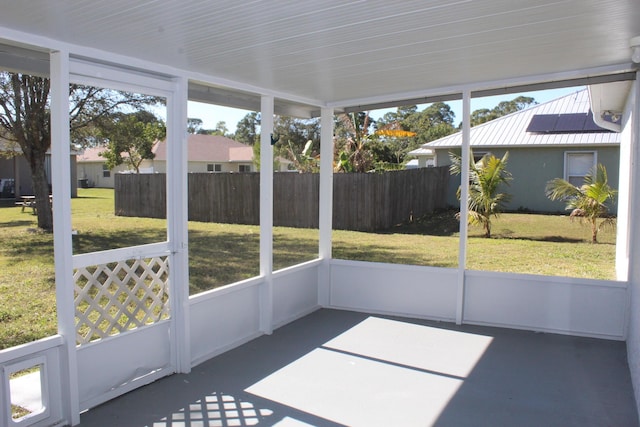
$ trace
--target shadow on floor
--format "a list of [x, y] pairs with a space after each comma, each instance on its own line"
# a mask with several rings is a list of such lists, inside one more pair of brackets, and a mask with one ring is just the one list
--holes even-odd
[[637, 426], [638, 422], [626, 358], [625, 343], [483, 327], [463, 326], [334, 310], [321, 310], [299, 320], [195, 367], [189, 375], [178, 374], [160, 380], [92, 409], [81, 416], [81, 426], [147, 426], [151, 427], [268, 426], [412, 426], [495, 426], [499, 425], [536, 426]]

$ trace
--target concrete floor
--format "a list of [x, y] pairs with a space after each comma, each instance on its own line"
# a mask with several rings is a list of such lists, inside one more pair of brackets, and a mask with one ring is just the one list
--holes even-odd
[[190, 374], [170, 376], [99, 406], [82, 415], [81, 426], [160, 427], [262, 426], [530, 426], [639, 426], [627, 364], [625, 343], [483, 327], [463, 326], [334, 310], [320, 310], [306, 317], [195, 367]]

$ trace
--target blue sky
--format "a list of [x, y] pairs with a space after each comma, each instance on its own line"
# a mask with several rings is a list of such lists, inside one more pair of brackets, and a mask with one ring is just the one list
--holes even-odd
[[[237, 124], [249, 111], [225, 107], [189, 102], [188, 111], [188, 117], [193, 118], [198, 118], [204, 121], [203, 128], [208, 129], [214, 129], [218, 121], [225, 121], [226, 125], [230, 132], [234, 132]], [[496, 106], [502, 101], [506, 101], [511, 100], [521, 95], [533, 97], [539, 103], [543, 103], [582, 89], [584, 87], [574, 87], [570, 88], [556, 89], [543, 91], [529, 92], [472, 99], [471, 110], [486, 108], [490, 109]], [[462, 101], [450, 101], [448, 103], [455, 114], [455, 123], [456, 127], [462, 120]], [[371, 117], [378, 118], [383, 116], [386, 112], [396, 110], [394, 109], [379, 110], [371, 111]], [[425, 109], [427, 105], [419, 105], [419, 110]]]

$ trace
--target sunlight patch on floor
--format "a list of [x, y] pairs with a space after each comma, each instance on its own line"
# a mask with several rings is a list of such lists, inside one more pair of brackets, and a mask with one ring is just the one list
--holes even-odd
[[272, 415], [273, 411], [266, 409], [257, 409], [251, 402], [241, 401], [230, 395], [222, 394], [213, 394], [195, 402], [187, 407], [164, 418], [157, 422], [154, 422], [153, 427], [216, 427], [239, 426], [253, 426], [257, 425], [267, 417]]
[[371, 316], [359, 324], [326, 343], [323, 347], [351, 353], [383, 361], [426, 370], [432, 372], [464, 378], [468, 376], [494, 339], [489, 336], [460, 332]]
[[246, 389], [250, 393], [335, 422], [352, 426], [431, 425], [436, 421], [492, 341], [491, 337], [446, 330], [374, 317], [370, 317], [359, 324]]

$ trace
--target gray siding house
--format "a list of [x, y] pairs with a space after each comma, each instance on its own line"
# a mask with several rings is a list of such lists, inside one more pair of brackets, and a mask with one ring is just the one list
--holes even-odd
[[[585, 89], [571, 94], [494, 120], [471, 128], [470, 143], [476, 161], [488, 152], [500, 158], [509, 150], [508, 171], [512, 173], [513, 179], [506, 191], [513, 196], [506, 206], [507, 210], [525, 210], [537, 212], [564, 212], [564, 203], [550, 201], [545, 195], [545, 186], [550, 179], [561, 177], [579, 186], [585, 177], [598, 162], [606, 166], [610, 185], [617, 189], [619, 177], [620, 134], [597, 126], [594, 122], [590, 108], [589, 91]], [[462, 140], [462, 131], [426, 144], [408, 154], [419, 159], [420, 164], [432, 163], [436, 166], [446, 166], [451, 163], [449, 152], [460, 152]], [[453, 205], [459, 205], [455, 195], [460, 182], [460, 176], [451, 176], [448, 200]], [[618, 206], [614, 203], [610, 212], [616, 212]]]
[[[0, 188], [0, 199], [12, 199], [34, 194], [31, 173], [28, 162], [20, 149], [6, 143], [0, 140], [0, 180], [3, 184]], [[70, 157], [71, 169], [71, 180], [70, 185], [72, 198], [77, 196], [76, 161], [77, 153], [72, 151]], [[44, 165], [48, 182], [51, 186], [51, 153], [47, 152]], [[12, 191], [9, 191], [9, 186], [3, 183], [10, 182]]]

